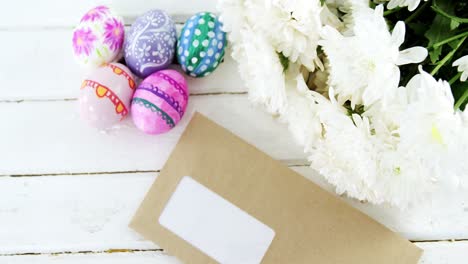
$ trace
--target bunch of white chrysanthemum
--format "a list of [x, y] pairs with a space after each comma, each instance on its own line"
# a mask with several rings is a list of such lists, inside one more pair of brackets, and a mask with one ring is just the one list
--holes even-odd
[[[233, 47], [233, 56], [238, 62], [241, 76], [249, 90], [249, 96], [252, 101], [265, 105], [271, 114], [278, 114], [281, 120], [287, 123], [293, 135], [309, 155], [310, 165], [335, 186], [338, 193], [374, 203], [387, 203], [403, 208], [422, 199], [441, 183], [458, 185], [463, 182], [468, 166], [463, 160], [468, 154], [468, 113], [454, 109], [454, 100], [449, 83], [435, 78], [420, 68], [404, 87], [400, 87], [400, 65], [420, 63], [426, 59], [428, 52], [425, 48], [417, 46], [399, 50], [405, 39], [405, 23], [400, 21], [390, 30], [384, 17], [384, 6], [379, 5], [372, 9], [367, 0], [326, 0], [324, 4], [319, 0], [220, 0], [219, 5], [221, 16]], [[405, 6], [412, 12], [419, 4], [419, 0], [389, 0], [388, 9]], [[468, 74], [468, 60], [465, 56], [454, 63], [461, 72], [461, 79], [465, 81]]]

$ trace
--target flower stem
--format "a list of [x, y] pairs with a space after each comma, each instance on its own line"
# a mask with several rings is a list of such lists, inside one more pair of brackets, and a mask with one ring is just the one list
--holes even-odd
[[425, 9], [429, 2], [426, 2], [414, 12], [404, 21], [406, 24], [410, 22], [420, 15], [424, 9]]
[[449, 14], [440, 8], [436, 3], [436, 1], [435, 0], [433, 4], [431, 7], [435, 12], [447, 18], [457, 22], [461, 24], [464, 23], [468, 23], [468, 19], [466, 18], [462, 18], [452, 15]]
[[387, 10], [384, 12], [384, 16], [386, 16], [399, 11], [401, 8], [402, 7], [398, 7], [388, 10]]
[[459, 109], [462, 104], [467, 100], [468, 96], [468, 89], [466, 90], [465, 90], [463, 94], [456, 102], [454, 106], [454, 109]]
[[443, 58], [431, 72], [431, 75], [434, 76], [440, 69], [443, 66], [452, 58], [455, 53], [460, 47], [466, 39], [467, 37], [466, 35], [464, 38], [459, 41], [456, 47]]
[[468, 31], [462, 33], [449, 38], [434, 44], [433, 45], [434, 48], [436, 48], [440, 46], [445, 44], [462, 37], [467, 36], [468, 36]]
[[458, 79], [459, 79], [462, 74], [462, 72], [460, 72], [457, 74], [449, 80], [449, 84], [451, 85]]

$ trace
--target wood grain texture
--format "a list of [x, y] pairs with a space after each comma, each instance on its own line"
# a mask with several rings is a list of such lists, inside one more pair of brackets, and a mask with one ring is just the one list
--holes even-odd
[[126, 0], [82, 0], [78, 1], [72, 0], [49, 0], [33, 1], [19, 0], [17, 1], [8, 1], [8, 7], [0, 8], [0, 29], [36, 28], [73, 27], [88, 10], [98, 5], [106, 5], [114, 9], [119, 15], [123, 16], [126, 23], [131, 23], [138, 16], [151, 9], [160, 9], [164, 10], [173, 16], [176, 21], [182, 21], [189, 16], [197, 12], [204, 11], [216, 12], [216, 0], [197, 1], [175, 0], [134, 0], [130, 1]]
[[[154, 249], [159, 247], [144, 239], [127, 227], [129, 222], [150, 186], [156, 178], [156, 173], [125, 173], [119, 174], [21, 177], [0, 177], [0, 192], [2, 196], [0, 203], [0, 254], [66, 252], [89, 251], [104, 251], [110, 249]], [[443, 199], [436, 203], [445, 203], [445, 207], [437, 205], [437, 211], [430, 205], [423, 205], [408, 212], [402, 212], [388, 208], [363, 204], [343, 198], [347, 202], [393, 230], [412, 240], [434, 240], [467, 237], [468, 227], [466, 221], [468, 213], [457, 209], [468, 200], [465, 195], [465, 200], [450, 205]], [[332, 190], [331, 186], [321, 181], [321, 177], [308, 167], [292, 167], [298, 172], [328, 190]]]
[[420, 243], [416, 244], [423, 249], [424, 253], [421, 259], [420, 264], [462, 264], [467, 263], [468, 259], [468, 241], [464, 241], [460, 242], [442, 242]]
[[[54, 264], [93, 264], [97, 263], [104, 264], [146, 264], [150, 263], [155, 264], [178, 264], [182, 263], [174, 257], [166, 255], [162, 252], [130, 252], [108, 253], [92, 253], [58, 254], [29, 255], [21, 256], [0, 256], [0, 263], [11, 264], [28, 264], [32, 263], [39, 264], [43, 264], [47, 263]], [[419, 264], [465, 264], [468, 257], [468, 242], [434, 242], [432, 243], [416, 243], [416, 245], [422, 248], [424, 252]]]
[[182, 264], [177, 258], [165, 254], [161, 252], [120, 252], [118, 253], [86, 253], [64, 254], [27, 255], [21, 256], [0, 256], [0, 263], [5, 264], [51, 264]]
[[[90, 263], [135, 264], [145, 263], [177, 264], [177, 259], [158, 250], [158, 246], [146, 241], [126, 226], [156, 176], [156, 173], [128, 173], [108, 174], [102, 172], [135, 171], [154, 171], [160, 169], [189, 119], [187, 115], [179, 126], [166, 135], [155, 137], [143, 135], [127, 120], [117, 129], [105, 134], [91, 129], [78, 120], [77, 108], [76, 99], [83, 72], [73, 61], [71, 47], [72, 28], [86, 11], [100, 3], [111, 6], [124, 18], [127, 25], [131, 24], [137, 16], [152, 8], [167, 10], [179, 24], [197, 11], [215, 11], [216, 0], [193, 1], [171, 0], [100, 0], [51, 0], [31, 1], [17, 0], [0, 9], [0, 44], [0, 116], [4, 122], [0, 134], [0, 175], [39, 175], [35, 177], [0, 177], [0, 263], [23, 264], [29, 263], [86, 264]], [[222, 94], [214, 96], [193, 96], [188, 113], [198, 110], [274, 157], [290, 164], [303, 163], [305, 157], [300, 147], [295, 144], [284, 126], [265, 113], [249, 104], [246, 95], [228, 95], [246, 91], [237, 73], [237, 66], [229, 56], [213, 75], [202, 79], [189, 79], [191, 94]], [[375, 206], [344, 198], [347, 202], [403, 236], [413, 240], [468, 239], [468, 193], [441, 189], [429, 200], [405, 212], [385, 206]], [[425, 242], [416, 244], [425, 250], [421, 264], [465, 264], [468, 259], [468, 241], [453, 242]], [[333, 193], [333, 188], [319, 175], [307, 167], [295, 166], [295, 170]], [[49, 176], [56, 173], [98, 173], [98, 175]], [[136, 252], [104, 253], [109, 249], [134, 249]], [[91, 251], [94, 253], [50, 254], [48, 253]], [[39, 255], [17, 255], [24, 253], [34, 253]], [[9, 103], [24, 100], [33, 102]]]
[[252, 106], [245, 95], [223, 95], [209, 96], [192, 96], [186, 113], [180, 124], [168, 133], [158, 136], [146, 135], [136, 129], [131, 119], [127, 117], [118, 128], [104, 133], [88, 126], [78, 117], [78, 101], [54, 101], [11, 103], [0, 103], [0, 119], [9, 120], [6, 126], [0, 130], [0, 145], [4, 151], [0, 151], [0, 175], [91, 172], [134, 171], [160, 170], [195, 110], [199, 111], [275, 158], [281, 160], [305, 160], [305, 155], [300, 146], [295, 144], [286, 127], [259, 108]]
[[[72, 52], [72, 30], [63, 29], [55, 30], [32, 30], [0, 31], [0, 40], [2, 48], [0, 50], [0, 84], [0, 101], [11, 100], [64, 99], [77, 98], [82, 79], [86, 73], [75, 63]], [[212, 75], [203, 78], [197, 78], [187, 77], [189, 89], [192, 94], [209, 93], [222, 93], [245, 92], [246, 90], [238, 74], [237, 65], [230, 56], [230, 52], [228, 48], [225, 60]], [[174, 69], [180, 70], [180, 66], [172, 65]]]

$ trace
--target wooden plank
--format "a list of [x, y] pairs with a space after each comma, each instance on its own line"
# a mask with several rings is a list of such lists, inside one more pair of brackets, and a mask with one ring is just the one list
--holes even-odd
[[[160, 251], [156, 252], [124, 252], [114, 253], [60, 254], [56, 254], [8, 256], [0, 256], [0, 262], [8, 264], [28, 264], [32, 263], [39, 264], [47, 263], [54, 264], [92, 264], [96, 263], [105, 264], [146, 264], [150, 263], [167, 264], [175, 264], [182, 263], [174, 257], [166, 255]], [[419, 264], [466, 264], [468, 257], [468, 242], [432, 242], [430, 243], [415, 243], [425, 251]]]
[[460, 242], [437, 242], [419, 243], [415, 244], [420, 247], [425, 251], [421, 259], [420, 264], [466, 264], [468, 260], [468, 241], [462, 241]]
[[[133, 173], [131, 174], [114, 174], [71, 176], [0, 177], [0, 192], [2, 196], [0, 203], [0, 254], [8, 254], [38, 252], [37, 253], [92, 251], [104, 251], [110, 249], [158, 249], [157, 245], [145, 240], [127, 226], [131, 218], [156, 177], [156, 173]], [[444, 206], [433, 207], [423, 204], [409, 212], [402, 212], [381, 206], [364, 205], [345, 198], [345, 201], [411, 240], [436, 240], [468, 237], [468, 213], [462, 209], [468, 198], [465, 193], [465, 199], [460, 201], [451, 201], [441, 196], [437, 203]], [[303, 167], [293, 167], [296, 171], [317, 182], [318, 176], [313, 170]], [[327, 190], [332, 188], [321, 183]]]
[[[0, 84], [0, 100], [26, 100], [76, 98], [84, 73], [74, 61], [71, 44], [72, 33], [71, 29], [59, 29], [57, 30], [30, 30], [0, 31], [0, 38], [2, 45], [0, 52]], [[225, 60], [213, 74], [204, 78], [195, 78], [187, 77], [190, 90], [192, 94], [230, 92], [246, 92], [237, 70], [237, 65], [230, 55], [229, 48]], [[42, 3], [42, 1], [33, 1], [33, 3]], [[180, 70], [179, 66], [172, 67]]]
[[56, 264], [135, 264], [182, 264], [175, 257], [167, 255], [161, 252], [120, 252], [118, 253], [98, 253], [94, 254], [90, 253], [82, 254], [83, 253], [73, 254], [57, 254], [35, 255], [8, 256], [0, 257], [0, 263], [11, 264]]
[[[432, 196], [428, 196], [425, 201], [415, 205], [406, 210], [402, 210], [386, 205], [375, 205], [343, 197], [346, 202], [370, 216], [390, 229], [409, 239], [416, 241], [453, 239], [463, 239], [468, 238], [468, 193], [461, 189], [455, 190], [441, 186]], [[325, 179], [313, 170], [304, 166], [294, 168], [294, 169], [323, 188], [334, 193], [334, 187], [327, 183]]]
[[208, 95], [204, 96], [192, 96], [186, 113], [182, 121], [171, 131], [165, 134], [156, 136], [143, 134], [135, 128], [130, 117], [123, 121], [118, 128], [104, 133], [88, 126], [78, 116], [78, 101], [69, 101], [6, 103], [0, 103], [0, 118], [8, 121], [0, 132], [0, 175], [36, 174], [90, 172], [137, 171], [160, 170], [195, 110], [199, 111], [276, 159], [287, 161], [304, 160], [306, 156], [299, 145], [295, 144], [286, 127], [259, 108], [252, 106], [245, 95]]
[[[7, 7], [0, 9], [0, 28], [57, 27], [71, 27], [75, 25], [88, 10], [98, 5], [95, 0], [82, 0], [78, 1], [68, 0], [52, 0], [30, 1], [21, 0], [17, 1], [10, 1]], [[174, 0], [169, 1], [163, 0], [102, 0], [97, 2], [108, 6], [115, 10], [119, 15], [123, 16], [126, 23], [131, 23], [138, 16], [151, 9], [160, 9], [164, 10], [173, 16], [178, 21], [183, 21], [183, 19], [197, 12], [204, 11], [216, 11], [216, 0], [210, 0], [196, 1]]]
[[151, 249], [157, 247], [152, 243], [143, 239], [137, 234], [127, 227], [130, 220], [151, 184], [155, 178], [155, 174], [147, 173], [143, 174], [72, 176], [36, 177], [0, 177], [0, 192], [3, 196], [0, 200], [0, 248], [0, 254], [23, 253], [38, 252], [42, 253], [91, 250], [96, 251], [125, 248], [136, 249]]

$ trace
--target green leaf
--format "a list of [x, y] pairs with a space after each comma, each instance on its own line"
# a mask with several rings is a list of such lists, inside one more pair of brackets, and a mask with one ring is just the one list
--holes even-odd
[[440, 69], [441, 68], [450, 61], [458, 49], [462, 46], [464, 42], [467, 38], [468, 36], [465, 36], [465, 37], [458, 41], [455, 42], [457, 43], [456, 45], [442, 60], [438, 62], [435, 68], [431, 71], [431, 75], [433, 75], [434, 76]]
[[281, 52], [282, 53], [277, 53], [281, 64], [283, 67], [283, 72], [287, 71], [287, 70], [289, 67], [289, 61], [287, 57]]
[[430, 51], [429, 52], [430, 59], [432, 64], [436, 64], [436, 63], [439, 59], [440, 56], [442, 52], [442, 46], [438, 46], [440, 47], [435, 48]]
[[453, 93], [456, 101], [454, 107], [456, 109], [464, 110], [466, 105], [468, 101], [468, 82], [457, 82], [452, 88]]
[[454, 20], [451, 20], [450, 23], [450, 29], [453, 30], [457, 28], [459, 28], [457, 27], [461, 24], [460, 23]]
[[[425, 33], [425, 37], [429, 40], [428, 47], [433, 47], [437, 43], [441, 42], [453, 36], [455, 33], [451, 28], [451, 19], [438, 13], [435, 17], [429, 30]], [[432, 64], [434, 64], [438, 61], [440, 56], [442, 52], [442, 46], [438, 46], [433, 48], [429, 50], [429, 53]], [[448, 13], [453, 13], [454, 6], [451, 0], [446, 0], [444, 1], [440, 1], [438, 8]]]
[[413, 30], [415, 34], [419, 36], [423, 36], [427, 29], [427, 25], [423, 23], [419, 22], [411, 22], [407, 24], [408, 27]]
[[[432, 5], [431, 8], [440, 15], [445, 17], [453, 21], [455, 21], [459, 23], [468, 23], [468, 18], [462, 18], [455, 16], [453, 11], [455, 7], [455, 2], [454, 4], [452, 0], [438, 1], [434, 0]], [[450, 6], [450, 9], [447, 9], [447, 6]]]
[[325, 4], [326, 0], [320, 0], [321, 6], [323, 6]]

